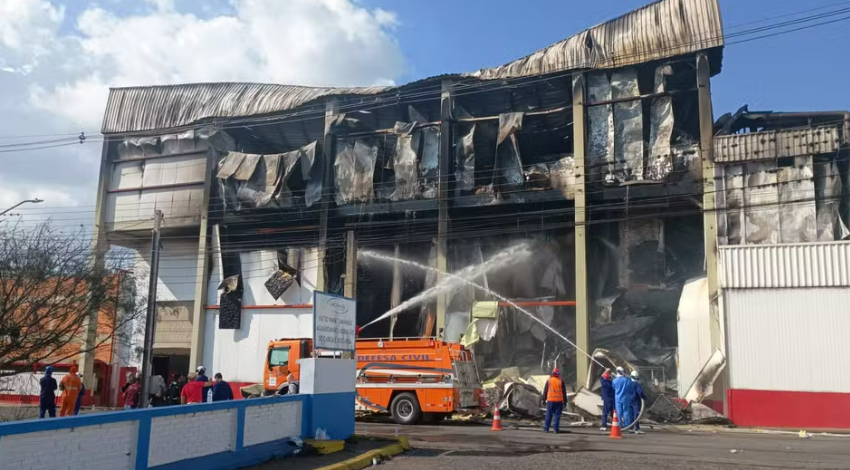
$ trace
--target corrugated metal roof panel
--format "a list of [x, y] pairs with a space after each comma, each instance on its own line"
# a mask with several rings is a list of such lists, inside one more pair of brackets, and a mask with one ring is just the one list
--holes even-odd
[[727, 351], [730, 388], [755, 390], [821, 392], [847, 392], [850, 388], [850, 374], [835, 373], [834, 359], [846, 357], [846, 332], [850, 330], [850, 317], [847, 313], [847, 306], [850, 302], [850, 290], [833, 288], [785, 289], [753, 289], [730, 291], [723, 293], [727, 322]]
[[502, 66], [483, 69], [468, 75], [483, 79], [499, 79], [544, 74], [566, 70], [593, 68], [616, 68], [695, 52], [724, 45], [720, 12], [717, 0], [663, 0], [638, 9], [611, 21], [603, 23], [527, 56]]
[[714, 155], [716, 163], [736, 163], [740, 162], [828, 153], [836, 152], [840, 146], [839, 126], [825, 126], [812, 128], [757, 132], [752, 133], [717, 136], [714, 141], [715, 146]]
[[[661, 0], [608, 22], [601, 24], [525, 57], [499, 67], [483, 69], [463, 75], [484, 80], [532, 76], [562, 71], [595, 68], [616, 68], [722, 46], [724, 42], [718, 0]], [[341, 88], [242, 83], [206, 83], [197, 84], [123, 88], [111, 88], [102, 126], [103, 134], [124, 133], [176, 128], [212, 118], [229, 118], [279, 113], [327, 96], [342, 95], [374, 95], [393, 90], [393, 87]], [[440, 76], [425, 80], [439, 80]]]
[[222, 118], [268, 114], [292, 109], [321, 97], [345, 95], [372, 95], [391, 90], [391, 87], [341, 88], [245, 83], [204, 83], [192, 84], [111, 89], [102, 127], [103, 134], [175, 128], [210, 118]]
[[803, 287], [850, 287], [850, 241], [800, 244], [730, 246], [719, 247], [720, 281], [721, 287], [728, 289]]

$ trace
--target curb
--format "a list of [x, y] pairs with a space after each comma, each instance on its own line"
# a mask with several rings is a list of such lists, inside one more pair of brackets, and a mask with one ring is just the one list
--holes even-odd
[[387, 458], [400, 454], [410, 449], [409, 440], [404, 437], [399, 437], [396, 443], [388, 445], [384, 447], [366, 452], [363, 454], [341, 462], [316, 469], [317, 470], [361, 470], [372, 465], [373, 459], [383, 460]]
[[304, 443], [316, 451], [319, 455], [326, 455], [344, 450], [345, 441], [341, 440], [327, 440], [305, 439]]

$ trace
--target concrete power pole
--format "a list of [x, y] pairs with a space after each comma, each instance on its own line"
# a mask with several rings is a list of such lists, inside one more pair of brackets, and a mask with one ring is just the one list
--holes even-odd
[[162, 212], [158, 210], [155, 213], [154, 227], [152, 232], [151, 249], [151, 255], [149, 285], [147, 307], [145, 323], [145, 331], [141, 381], [140, 409], [148, 407], [148, 398], [150, 394], [150, 380], [152, 365], [153, 348], [156, 325], [156, 301], [158, 277], [159, 263], [161, 248], [160, 244], [161, 236], [161, 232]]

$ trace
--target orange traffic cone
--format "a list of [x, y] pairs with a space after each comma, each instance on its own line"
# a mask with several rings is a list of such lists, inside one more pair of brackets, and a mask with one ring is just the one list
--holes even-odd
[[623, 438], [621, 434], [618, 418], [616, 410], [614, 410], [613, 415], [612, 425], [610, 437], [612, 439], [621, 439]]
[[503, 430], [499, 411], [498, 406], [494, 407], [493, 421], [491, 429], [491, 431], [501, 431]]

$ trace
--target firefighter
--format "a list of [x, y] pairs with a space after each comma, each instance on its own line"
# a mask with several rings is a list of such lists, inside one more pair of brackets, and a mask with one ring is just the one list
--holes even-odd
[[75, 406], [81, 387], [82, 382], [76, 373], [78, 369], [77, 364], [72, 364], [69, 373], [60, 380], [59, 388], [62, 392], [61, 408], [59, 413], [60, 417], [73, 415]]
[[546, 405], [546, 414], [544, 428], [544, 432], [548, 433], [550, 424], [553, 424], [553, 429], [556, 434], [560, 432], [559, 427], [561, 414], [564, 408], [566, 400], [566, 391], [564, 383], [560, 378], [559, 370], [557, 368], [552, 371], [551, 377], [547, 381], [544, 387], [542, 398]]

